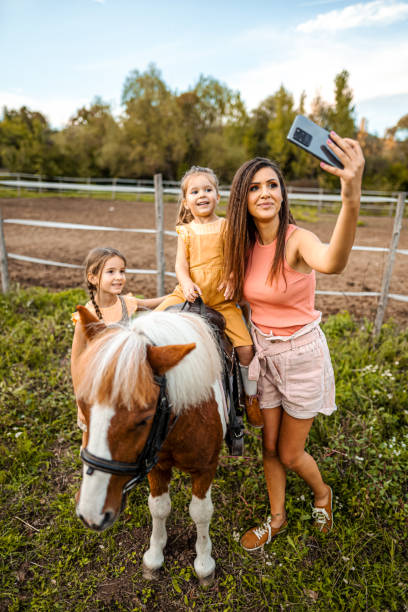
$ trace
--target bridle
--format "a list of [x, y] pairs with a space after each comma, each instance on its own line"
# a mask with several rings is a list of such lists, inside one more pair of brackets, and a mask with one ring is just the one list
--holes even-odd
[[[81, 450], [80, 455], [82, 460], [88, 467], [86, 474], [92, 475], [95, 470], [119, 476], [134, 476], [124, 486], [122, 492], [124, 494], [128, 492], [145, 477], [158, 462], [158, 454], [169, 432], [169, 424], [171, 412], [171, 405], [168, 400], [165, 375], [158, 375], [154, 374], [154, 381], [160, 388], [154, 417], [151, 429], [147, 440], [136, 462], [132, 463], [111, 460], [95, 456], [85, 448]], [[173, 428], [177, 419], [177, 415], [172, 424]]]

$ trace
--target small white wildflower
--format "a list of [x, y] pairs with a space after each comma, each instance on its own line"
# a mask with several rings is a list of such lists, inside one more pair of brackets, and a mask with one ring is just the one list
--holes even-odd
[[21, 435], [22, 435], [23, 432], [21, 431], [17, 431], [15, 434], [15, 438], [17, 438]]
[[356, 460], [360, 461], [364, 461], [364, 458], [356, 455], [355, 458]]
[[237, 531], [233, 531], [233, 532], [232, 536], [234, 541], [237, 542], [239, 541], [240, 537], [239, 533]]
[[345, 562], [349, 561], [350, 559], [349, 557], [343, 556], [342, 555], [342, 560]]
[[305, 501], [305, 496], [302, 494], [300, 497], [301, 502], [302, 501]]
[[271, 561], [267, 561], [266, 560], [265, 565], [271, 566], [272, 564], [272, 562]]
[[354, 571], [355, 569], [354, 565], [353, 567], [352, 565], [350, 569]]

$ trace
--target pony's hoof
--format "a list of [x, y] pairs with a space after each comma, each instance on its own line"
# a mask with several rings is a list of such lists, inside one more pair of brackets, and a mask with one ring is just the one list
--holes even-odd
[[143, 564], [143, 578], [147, 580], [158, 580], [160, 576], [160, 568], [156, 569], [148, 568], [147, 566]]
[[213, 570], [208, 576], [204, 577], [199, 577], [199, 582], [200, 586], [205, 588], [211, 585], [214, 579], [215, 574], [215, 570]]

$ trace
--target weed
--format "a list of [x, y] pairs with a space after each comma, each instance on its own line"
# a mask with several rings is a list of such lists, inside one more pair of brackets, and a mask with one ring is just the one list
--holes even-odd
[[211, 525], [213, 555], [217, 563], [215, 583], [206, 589], [199, 588], [193, 569], [195, 532], [187, 511], [191, 495], [188, 477], [176, 472], [171, 485], [173, 510], [168, 522], [169, 539], [160, 581], [148, 583], [142, 578], [142, 557], [150, 536], [150, 517], [147, 505], [148, 487], [145, 481], [131, 493], [121, 518], [109, 531], [99, 534], [86, 530], [75, 516], [74, 495], [80, 484], [81, 468], [78, 452], [82, 433], [76, 428], [76, 412], [69, 372], [69, 356], [73, 330], [70, 315], [76, 304], [86, 301], [85, 292], [74, 290], [55, 294], [42, 289], [18, 290], [0, 296], [0, 399], [1, 403], [0, 484], [2, 511], [0, 534], [2, 610], [56, 610], [232, 610], [403, 610], [407, 602], [407, 551], [405, 542], [408, 511], [407, 461], [408, 457], [408, 332], [390, 323], [384, 324], [379, 341], [373, 345], [371, 323], [358, 324], [345, 312], [329, 319], [325, 328], [336, 374], [338, 411], [330, 417], [317, 417], [308, 440], [308, 449], [318, 462], [335, 495], [335, 529], [327, 537], [315, 532], [311, 525], [311, 494], [304, 482], [292, 473], [288, 474], [287, 512], [290, 518], [289, 529], [258, 554], [250, 555], [239, 547], [239, 535], [251, 525], [264, 521], [269, 511], [262, 468], [260, 434], [253, 430], [246, 435], [245, 457], [231, 458], [224, 449], [212, 490], [215, 511]]

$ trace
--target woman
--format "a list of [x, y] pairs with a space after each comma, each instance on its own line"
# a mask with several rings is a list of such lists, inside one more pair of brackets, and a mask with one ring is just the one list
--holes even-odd
[[364, 159], [358, 142], [331, 133], [327, 145], [340, 159], [344, 167], [340, 169], [321, 163], [322, 169], [340, 178], [342, 206], [329, 245], [325, 245], [311, 232], [297, 227], [290, 212], [286, 190], [281, 172], [276, 164], [266, 158], [256, 158], [245, 163], [237, 172], [233, 181], [227, 214], [226, 259], [226, 298], [247, 301], [251, 309], [251, 323], [256, 355], [250, 366], [249, 377], [258, 381], [259, 402], [264, 416], [263, 443], [263, 463], [271, 511], [271, 515], [264, 524], [250, 529], [241, 537], [241, 545], [250, 552], [261, 547], [287, 527], [285, 507], [286, 470], [291, 469], [304, 479], [314, 493], [313, 517], [319, 530], [326, 533], [333, 527], [332, 490], [323, 480], [316, 462], [305, 450], [305, 443], [314, 419], [320, 413], [329, 415], [336, 409], [333, 371], [325, 338], [319, 326], [321, 315], [314, 307], [315, 271], [331, 274], [339, 274], [346, 265], [354, 240], [359, 210]]

